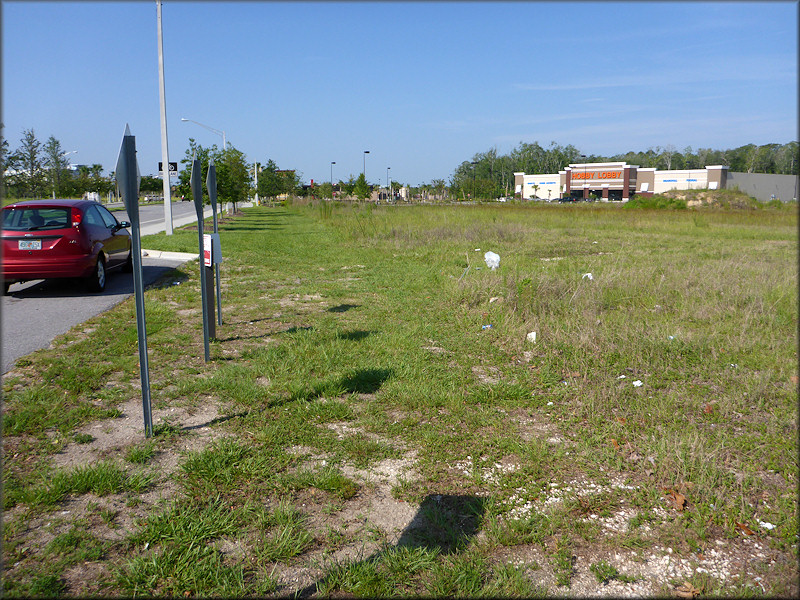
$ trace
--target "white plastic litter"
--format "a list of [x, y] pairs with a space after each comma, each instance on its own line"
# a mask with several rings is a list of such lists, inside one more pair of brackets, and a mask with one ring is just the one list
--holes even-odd
[[526, 337], [527, 341], [528, 341], [535, 344], [537, 335], [536, 331], [533, 331], [528, 333]]
[[641, 387], [643, 384], [644, 383], [640, 380], [636, 380], [633, 382], [633, 386], [636, 387]]
[[553, 402], [551, 401], [547, 403], [547, 406], [552, 406], [553, 404]]
[[626, 375], [621, 375], [616, 379], [625, 379], [626, 377]]
[[593, 276], [591, 272], [590, 272], [582, 275], [582, 279], [587, 279], [587, 277], [590, 281], [593, 280]]
[[500, 262], [500, 256], [492, 251], [488, 251], [484, 254], [484, 258], [487, 266], [492, 270], [498, 269]]
[[764, 529], [771, 530], [775, 528], [776, 527], [775, 525], [768, 522], [759, 521], [759, 526], [763, 528]]

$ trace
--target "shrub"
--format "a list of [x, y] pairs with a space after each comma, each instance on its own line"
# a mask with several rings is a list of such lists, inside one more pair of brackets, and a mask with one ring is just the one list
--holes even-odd
[[685, 199], [677, 198], [672, 198], [656, 194], [651, 196], [645, 196], [637, 195], [630, 199], [624, 206], [627, 208], [664, 209], [687, 209], [687, 203]]

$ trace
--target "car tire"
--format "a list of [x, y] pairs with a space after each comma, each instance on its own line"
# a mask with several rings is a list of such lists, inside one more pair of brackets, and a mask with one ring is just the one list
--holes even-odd
[[87, 280], [87, 288], [93, 292], [100, 292], [104, 291], [106, 280], [106, 275], [105, 262], [102, 255], [99, 255], [94, 270]]
[[123, 265], [121, 271], [127, 273], [131, 273], [133, 270], [132, 252], [131, 250], [127, 259]]
[[4, 282], [4, 289], [3, 296], [8, 295], [9, 291], [9, 288], [11, 284], [10, 282]]

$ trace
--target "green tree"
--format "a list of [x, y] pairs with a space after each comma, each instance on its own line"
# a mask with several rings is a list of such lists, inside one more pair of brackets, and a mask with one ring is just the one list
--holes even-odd
[[[6, 169], [8, 168], [9, 146], [8, 142], [3, 135], [0, 139], [0, 179], [0, 197], [5, 197], [7, 189], [6, 186]], [[4, 128], [0, 122], [0, 133]]]
[[283, 192], [283, 182], [277, 165], [271, 158], [266, 163], [259, 172], [257, 191], [261, 197], [274, 199]]
[[60, 141], [51, 135], [43, 146], [44, 156], [44, 165], [47, 169], [50, 188], [54, 197], [58, 196], [62, 194], [62, 183], [64, 172], [68, 165], [68, 162], [64, 154]]
[[163, 193], [163, 182], [161, 178], [147, 175], [149, 176], [141, 176], [140, 184], [139, 188], [140, 192], [151, 192], [157, 194]]
[[15, 152], [10, 162], [15, 172], [13, 176], [14, 183], [22, 197], [38, 198], [43, 196], [45, 187], [45, 174], [42, 153], [42, 144], [37, 140], [33, 128], [23, 131], [23, 136], [20, 141], [21, 145]]
[[355, 183], [354, 190], [355, 196], [359, 201], [363, 201], [370, 197], [371, 191], [369, 186], [366, 181], [364, 173], [360, 173]]
[[344, 195], [345, 196], [353, 196], [355, 191], [356, 179], [352, 174], [350, 174], [347, 182], [339, 181], [339, 187]]
[[330, 182], [326, 182], [316, 187], [316, 192], [319, 197], [325, 199], [333, 199], [333, 188]]
[[206, 148], [196, 143], [194, 139], [190, 138], [188, 147], [183, 158], [180, 162], [183, 167], [179, 172], [178, 177], [178, 183], [176, 186], [176, 195], [180, 195], [185, 199], [192, 200], [191, 182], [192, 162], [195, 157], [199, 160], [201, 168], [201, 177], [202, 191], [204, 202], [208, 202], [208, 197], [206, 187], [206, 180], [209, 162], [210, 157], [218, 152], [215, 145], [210, 148]]
[[229, 144], [227, 148], [214, 156], [215, 168], [217, 176], [217, 192], [220, 202], [232, 202], [234, 213], [236, 210], [236, 204], [247, 200], [249, 196], [250, 184], [250, 167], [247, 163], [243, 153]]

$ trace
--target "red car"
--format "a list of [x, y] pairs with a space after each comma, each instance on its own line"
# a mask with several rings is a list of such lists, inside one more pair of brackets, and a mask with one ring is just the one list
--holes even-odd
[[131, 223], [118, 221], [112, 213], [96, 201], [80, 200], [38, 200], [17, 202], [2, 209], [2, 275], [6, 295], [11, 283], [37, 279], [62, 278], [82, 278], [92, 292], [104, 291], [107, 272], [116, 269], [128, 272], [132, 271], [131, 237], [127, 229]]

